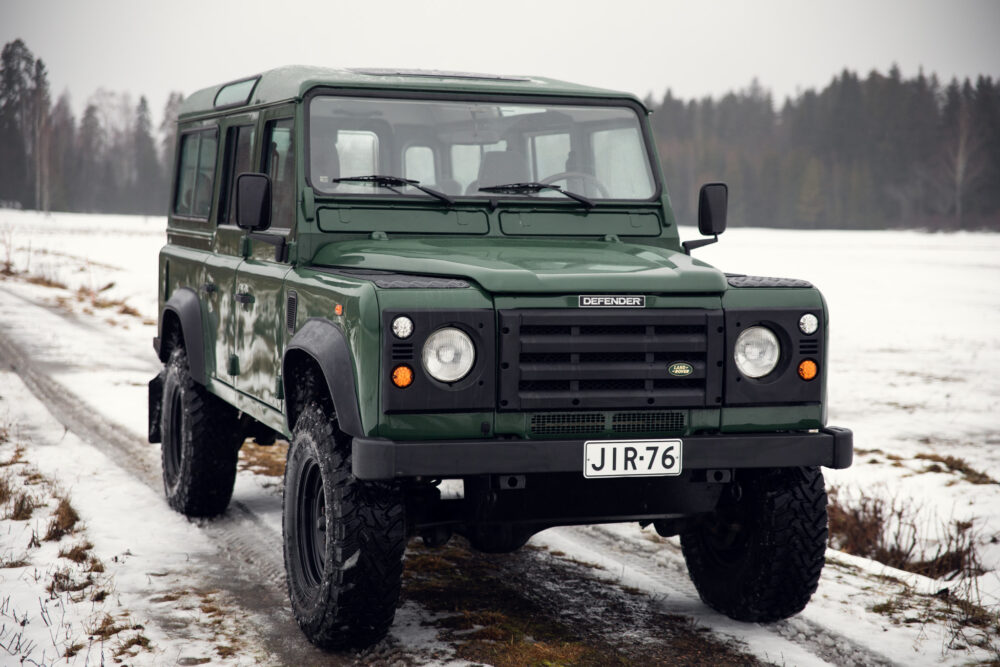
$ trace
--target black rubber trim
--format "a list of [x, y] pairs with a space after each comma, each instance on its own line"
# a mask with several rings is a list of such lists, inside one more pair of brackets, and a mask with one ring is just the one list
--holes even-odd
[[300, 350], [315, 360], [321, 369], [333, 401], [340, 429], [349, 435], [358, 436], [363, 433], [355, 382], [353, 363], [348, 344], [342, 330], [330, 321], [320, 318], [310, 318], [290, 340], [284, 353], [282, 367], [282, 380], [285, 396], [290, 396], [288, 383], [293, 380], [286, 369], [289, 353], [294, 350]]
[[812, 284], [805, 280], [773, 277], [738, 275], [727, 275], [727, 281], [729, 286], [739, 288], [813, 288]]
[[[543, 472], [582, 472], [584, 440], [469, 440], [398, 442], [385, 439], [355, 437], [353, 444], [353, 473], [360, 479], [386, 479], [417, 476], [448, 477], [483, 474], [513, 474]], [[853, 456], [853, 434], [848, 428], [830, 427], [814, 433], [764, 433], [693, 436], [684, 438], [683, 465], [685, 470], [720, 468], [760, 468], [818, 466], [839, 469], [850, 467]]]
[[[204, 340], [204, 330], [202, 324], [202, 312], [199, 298], [195, 290], [189, 287], [183, 287], [175, 290], [164, 306], [164, 312], [170, 311], [177, 315], [181, 325], [182, 334], [190, 372], [192, 379], [202, 385], [206, 384]], [[158, 351], [160, 360], [165, 363], [169, 357], [171, 351], [168, 346], [160, 345]], [[164, 319], [162, 312], [159, 321], [158, 337], [161, 341], [164, 335], [162, 330]]]
[[162, 371], [148, 382], [148, 439], [149, 443], [158, 443], [162, 441], [161, 426], [162, 397], [163, 393], [163, 383], [165, 372]]

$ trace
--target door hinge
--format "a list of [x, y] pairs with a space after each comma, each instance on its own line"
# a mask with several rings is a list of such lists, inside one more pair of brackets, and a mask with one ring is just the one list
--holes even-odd
[[231, 354], [229, 357], [227, 370], [229, 375], [233, 376], [237, 376], [240, 374], [239, 361], [239, 357], [235, 354]]

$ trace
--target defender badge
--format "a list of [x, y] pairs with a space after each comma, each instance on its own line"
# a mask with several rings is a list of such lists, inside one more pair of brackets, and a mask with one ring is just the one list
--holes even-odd
[[645, 308], [645, 296], [641, 295], [633, 296], [605, 295], [580, 295], [578, 298], [578, 307], [583, 308], [587, 307], [592, 308]]
[[686, 362], [676, 362], [667, 367], [668, 373], [673, 376], [678, 377], [685, 377], [691, 375], [694, 370], [692, 365]]

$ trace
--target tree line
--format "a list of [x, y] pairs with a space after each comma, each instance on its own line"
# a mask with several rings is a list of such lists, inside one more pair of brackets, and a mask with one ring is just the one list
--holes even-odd
[[864, 78], [845, 70], [820, 91], [806, 90], [776, 109], [770, 94], [756, 82], [746, 89], [717, 99], [686, 101], [675, 98], [669, 90], [659, 102], [647, 98], [667, 185], [679, 221], [696, 221], [698, 185], [707, 181], [724, 181], [730, 185], [730, 218], [733, 224], [803, 228], [918, 228], [934, 230], [981, 229], [1000, 230], [1000, 82], [985, 76], [942, 84], [935, 76], [918, 75], [906, 80], [895, 66], [886, 75], [873, 71]]
[[[717, 99], [681, 100], [668, 90], [661, 100], [646, 99], [674, 211], [683, 223], [696, 220], [698, 185], [719, 180], [730, 185], [730, 219], [732, 224], [800, 228], [853, 228], [1000, 229], [1000, 82], [985, 76], [944, 84], [923, 74], [906, 80], [895, 66], [886, 75], [873, 71], [864, 78], [845, 70], [820, 91], [808, 89], [776, 106], [770, 93], [757, 83]], [[50, 210], [161, 215], [166, 212], [178, 113], [183, 96], [176, 92], [169, 96], [160, 126], [154, 131], [146, 97], [134, 104], [128, 95], [99, 90], [89, 98], [80, 121], [74, 118], [68, 93], [52, 103], [46, 67], [19, 39], [4, 45], [0, 62], [0, 206]]]
[[63, 93], [53, 104], [45, 61], [35, 57], [21, 39], [6, 43], [0, 53], [0, 206], [41, 210], [162, 215], [166, 212], [177, 114], [184, 97], [179, 93], [170, 93], [158, 132], [153, 129], [148, 102], [143, 95], [135, 104], [129, 95], [100, 89], [89, 98], [81, 119], [75, 119], [68, 93]]

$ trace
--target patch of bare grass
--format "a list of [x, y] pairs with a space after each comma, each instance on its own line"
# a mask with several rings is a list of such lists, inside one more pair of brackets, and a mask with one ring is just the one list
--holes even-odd
[[88, 576], [82, 579], [76, 579], [69, 570], [65, 569], [56, 571], [52, 574], [52, 578], [46, 588], [46, 591], [51, 595], [64, 592], [76, 593], [84, 590], [93, 585], [94, 581], [92, 577]]
[[265, 446], [257, 444], [253, 439], [247, 439], [241, 448], [239, 456], [239, 469], [247, 470], [257, 475], [268, 477], [282, 478], [284, 474], [288, 445], [286, 441], [278, 440], [272, 445]]
[[9, 472], [5, 471], [4, 475], [0, 475], [0, 505], [4, 505], [12, 498], [14, 489]]
[[944, 456], [936, 454], [930, 454], [920, 453], [915, 456], [916, 459], [932, 462], [926, 471], [932, 472], [943, 472], [942, 468], [932, 469], [932, 466], [943, 465], [947, 471], [961, 474], [966, 481], [972, 484], [982, 485], [997, 484], [999, 483], [987, 474], [981, 471], [975, 469], [963, 458], [948, 455]]
[[18, 464], [23, 463], [24, 449], [21, 445], [15, 447], [12, 456], [8, 459], [0, 461], [0, 467], [10, 467]]
[[31, 284], [52, 288], [63, 289], [67, 289], [67, 285], [55, 278], [48, 275], [32, 274], [23, 277], [25, 281]]

